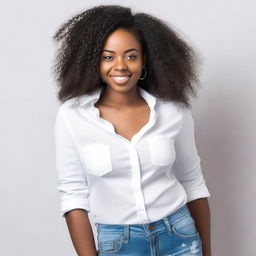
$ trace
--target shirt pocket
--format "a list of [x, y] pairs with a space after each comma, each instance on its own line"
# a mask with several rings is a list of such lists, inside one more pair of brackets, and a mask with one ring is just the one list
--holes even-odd
[[155, 135], [155, 136], [148, 138], [148, 142], [150, 154], [150, 159], [152, 164], [160, 166], [164, 166], [171, 165], [173, 162], [175, 158], [175, 151], [174, 140], [171, 138], [165, 135]]
[[98, 176], [102, 176], [112, 171], [112, 165], [111, 158], [110, 145], [106, 144], [95, 144], [84, 147], [82, 150], [82, 155], [84, 164], [86, 171], [87, 172], [92, 175]]

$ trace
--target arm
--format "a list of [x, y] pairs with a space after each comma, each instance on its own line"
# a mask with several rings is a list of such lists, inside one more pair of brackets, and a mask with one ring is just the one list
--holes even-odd
[[203, 255], [206, 256], [211, 256], [211, 252], [210, 223], [210, 211], [209, 207], [208, 200], [207, 198], [200, 198], [187, 203], [187, 205], [195, 221], [196, 226], [202, 240], [203, 250]]
[[66, 221], [72, 241], [73, 244], [76, 251], [79, 256], [97, 256], [97, 255], [94, 238], [93, 233], [88, 216], [88, 214], [86, 211], [79, 209], [75, 209], [65, 214]]
[[56, 166], [58, 177], [58, 185], [57, 189], [60, 193], [61, 205], [61, 216], [65, 218], [73, 244], [79, 256], [92, 256], [97, 255], [94, 242], [93, 234], [88, 216], [88, 212], [90, 212], [90, 207], [89, 196], [90, 192], [86, 177], [83, 169], [77, 149], [75, 136], [73, 135], [72, 130], [66, 117], [66, 113], [69, 109], [62, 109], [66, 106], [61, 106], [57, 113], [54, 131], [56, 151]]
[[186, 192], [187, 196], [187, 205], [195, 221], [195, 223], [203, 243], [203, 250], [204, 256], [211, 256], [210, 237], [210, 211], [207, 198], [209, 198], [210, 194], [206, 185], [201, 168], [200, 160], [196, 147], [194, 133], [194, 121], [190, 110], [188, 108], [184, 113], [183, 120], [178, 134], [175, 141], [176, 158], [173, 165], [173, 169], [176, 177], [180, 182], [183, 186]]

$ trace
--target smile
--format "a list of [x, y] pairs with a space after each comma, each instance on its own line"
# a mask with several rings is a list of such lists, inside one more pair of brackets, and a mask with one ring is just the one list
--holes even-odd
[[120, 84], [124, 84], [129, 80], [130, 76], [111, 76], [112, 79], [115, 83]]

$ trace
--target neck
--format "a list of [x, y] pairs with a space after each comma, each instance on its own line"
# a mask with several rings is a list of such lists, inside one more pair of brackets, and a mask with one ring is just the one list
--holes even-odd
[[143, 100], [138, 91], [138, 89], [139, 88], [135, 87], [130, 90], [126, 92], [120, 92], [112, 89], [106, 88], [98, 101], [98, 103], [118, 108], [124, 108], [133, 106], [137, 106]]

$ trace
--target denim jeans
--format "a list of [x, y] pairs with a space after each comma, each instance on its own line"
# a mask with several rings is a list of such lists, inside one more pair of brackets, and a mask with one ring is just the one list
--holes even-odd
[[127, 255], [136, 256], [202, 256], [202, 242], [194, 221], [186, 204], [175, 212], [157, 221], [146, 224], [119, 225], [113, 224], [105, 224], [95, 223], [97, 229], [98, 255], [101, 256]]

